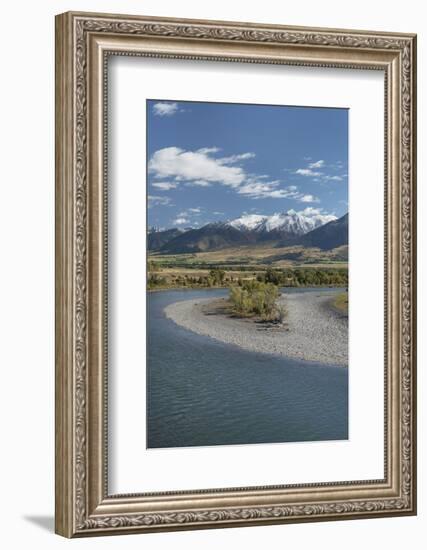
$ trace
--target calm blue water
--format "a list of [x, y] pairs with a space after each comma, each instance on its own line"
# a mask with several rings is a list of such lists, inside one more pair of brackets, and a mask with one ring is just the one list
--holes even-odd
[[[212, 297], [225, 295], [227, 290], [183, 290], [149, 293], [147, 394], [148, 444], [149, 448], [260, 443], [348, 439], [348, 373], [346, 368], [326, 366], [246, 351], [191, 332], [178, 326], [165, 317], [163, 310], [168, 304], [187, 299]], [[310, 291], [323, 292], [318, 289], [304, 289]]]

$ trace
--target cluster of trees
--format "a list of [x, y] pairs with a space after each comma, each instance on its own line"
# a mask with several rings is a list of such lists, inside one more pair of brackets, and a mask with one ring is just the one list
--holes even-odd
[[150, 259], [147, 263], [147, 270], [150, 274], [151, 273], [155, 271], [161, 271], [161, 265], [158, 263]]
[[148, 270], [148, 288], [150, 289], [170, 287], [205, 287], [209, 288], [226, 286], [233, 283], [235, 279], [231, 276], [226, 278], [226, 272], [221, 269], [212, 269], [208, 275], [197, 276], [193, 276], [186, 274], [168, 277], [168, 278], [162, 276], [155, 272], [152, 272], [152, 265], [149, 265]]
[[258, 274], [257, 279], [260, 282], [271, 283], [278, 286], [292, 287], [305, 286], [348, 286], [348, 269], [324, 269], [304, 268], [288, 269], [280, 270], [268, 268], [265, 273]]
[[234, 313], [243, 317], [260, 316], [263, 320], [283, 322], [286, 315], [286, 311], [284, 307], [277, 304], [277, 300], [280, 294], [277, 286], [271, 283], [265, 283], [254, 280], [249, 280], [241, 283], [240, 285], [231, 287], [229, 297]]
[[167, 286], [167, 281], [165, 277], [161, 277], [156, 273], [149, 273], [147, 283], [147, 285], [149, 289], [162, 288]]
[[[277, 287], [331, 286], [348, 287], [348, 270], [344, 268], [340, 269], [331, 269], [300, 268], [278, 269], [268, 268], [264, 273], [252, 272], [248, 277], [254, 277], [258, 283], [272, 284]], [[225, 287], [237, 285], [242, 288], [252, 282], [243, 276], [234, 276], [222, 268], [212, 268], [208, 274], [197, 276], [186, 273], [182, 274], [170, 274], [162, 273], [162, 268], [150, 261], [148, 265], [148, 289], [176, 287], [202, 288]]]
[[212, 283], [212, 286], [222, 286], [224, 285], [226, 272], [222, 269], [212, 269], [209, 274], [209, 278]]

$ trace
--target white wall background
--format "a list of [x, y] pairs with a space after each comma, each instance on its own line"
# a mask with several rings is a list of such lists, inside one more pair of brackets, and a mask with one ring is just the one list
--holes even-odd
[[42, 3], [15, 0], [2, 6], [0, 112], [1, 159], [0, 232], [1, 261], [0, 309], [1, 359], [0, 406], [1, 438], [0, 471], [0, 516], [2, 520], [1, 542], [4, 548], [64, 548], [67, 544], [80, 548], [139, 548], [144, 545], [152, 550], [172, 547], [186, 549], [242, 546], [248, 548], [270, 547], [347, 549], [374, 548], [378, 545], [388, 550], [406, 548], [423, 549], [422, 534], [427, 531], [425, 457], [427, 407], [423, 396], [426, 389], [426, 378], [423, 367], [426, 349], [423, 333], [426, 327], [426, 297], [422, 283], [425, 276], [426, 227], [422, 214], [427, 205], [422, 183], [425, 175], [423, 159], [419, 159], [419, 349], [419, 513], [418, 517], [173, 533], [67, 541], [53, 535], [54, 484], [54, 98], [54, 15], [70, 9], [92, 11], [304, 25], [414, 32], [419, 33], [419, 157], [425, 146], [426, 113], [422, 101], [426, 84], [422, 3], [416, 0], [407, 0], [404, 4], [391, 0], [344, 2], [336, 0], [287, 2], [268, 0], [258, 2], [219, 0], [207, 3], [194, 0], [159, 0], [131, 1], [91, 0], [70, 2], [46, 0]]

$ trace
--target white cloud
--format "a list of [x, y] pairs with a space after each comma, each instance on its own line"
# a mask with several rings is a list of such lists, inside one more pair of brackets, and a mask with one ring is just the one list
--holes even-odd
[[171, 199], [168, 197], [162, 196], [148, 195], [148, 206], [149, 208], [156, 205], [161, 205], [165, 206], [167, 205], [171, 205]]
[[257, 177], [252, 177], [243, 185], [237, 188], [237, 193], [242, 194], [254, 199], [270, 198], [283, 199], [292, 199], [299, 200], [301, 194], [296, 191], [296, 186], [285, 187], [279, 188], [280, 180], [275, 180], [268, 182], [262, 181], [258, 181]]
[[173, 102], [158, 102], [153, 105], [153, 111], [154, 115], [163, 117], [164, 116], [171, 116], [175, 114], [178, 110], [178, 106], [177, 103]]
[[318, 198], [310, 194], [307, 194], [302, 196], [298, 199], [300, 202], [309, 203], [315, 203], [320, 202]]
[[200, 217], [202, 214], [202, 207], [192, 207], [182, 211], [176, 214], [176, 219], [172, 221], [174, 225], [183, 225], [185, 224], [193, 226], [195, 225], [199, 225], [199, 221], [196, 221], [198, 217], [200, 221]]
[[257, 181], [253, 181], [244, 184], [238, 188], [237, 192], [240, 194], [252, 196], [262, 196], [267, 193], [271, 192], [275, 186], [274, 182], [270, 183], [266, 183]]
[[[254, 154], [249, 152], [231, 156], [217, 158], [209, 155], [219, 152], [220, 148], [214, 147], [201, 148], [195, 151], [186, 151], [177, 147], [168, 147], [156, 151], [149, 160], [148, 167], [150, 173], [157, 179], [165, 178], [174, 180], [170, 183], [161, 181], [152, 183], [156, 187], [163, 190], [172, 189], [179, 182], [183, 182], [187, 186], [194, 186], [207, 187], [214, 184], [221, 184], [232, 188], [239, 194], [252, 199], [293, 199], [300, 202], [319, 202], [319, 199], [309, 194], [302, 194], [295, 184], [285, 188], [280, 186], [281, 180], [267, 180], [268, 176], [248, 173], [240, 166], [231, 166], [233, 163], [253, 158]], [[318, 176], [322, 174], [309, 169], [299, 169], [295, 172], [302, 175]], [[187, 219], [196, 212], [188, 210], [184, 215], [178, 217]]]
[[193, 186], [206, 187], [210, 187], [211, 185], [212, 184], [204, 180], [193, 180], [195, 181], [188, 182], [184, 185], [189, 186]]
[[322, 175], [322, 173], [317, 171], [313, 171], [312, 169], [308, 168], [300, 168], [295, 171], [295, 174], [305, 176], [313, 177], [317, 177]]
[[307, 207], [302, 211], [299, 213], [308, 216], [313, 216], [321, 213], [322, 210], [319, 208], [309, 207]]
[[309, 166], [310, 169], [314, 169], [323, 167], [325, 163], [325, 161], [323, 160], [318, 160], [318, 161], [310, 163]]
[[207, 147], [201, 148], [196, 151], [198, 153], [205, 154], [216, 153], [220, 151], [221, 149], [217, 147], [213, 146], [215, 147]]
[[325, 175], [321, 178], [325, 181], [342, 181], [343, 179], [343, 177], [337, 175], [333, 176]]
[[177, 225], [181, 225], [188, 224], [189, 222], [189, 220], [183, 217], [178, 217], [172, 222]]
[[[233, 164], [237, 162], [250, 159], [256, 157], [255, 153], [250, 152], [246, 152], [241, 154], [231, 155], [227, 157], [218, 158], [217, 162], [222, 165], [227, 164]], [[212, 147], [204, 147], [197, 150], [196, 149], [196, 153], [204, 154], [205, 155], [214, 154], [220, 152], [221, 148], [214, 146]], [[262, 177], [268, 177], [267, 175]]]
[[176, 188], [177, 186], [177, 184], [172, 182], [155, 182], [151, 184], [153, 185], [152, 186], [160, 190], [165, 191]]
[[177, 147], [168, 147], [157, 151], [153, 154], [148, 164], [149, 171], [154, 174], [156, 178], [167, 178], [171, 177], [178, 178], [192, 182], [198, 182], [202, 181], [211, 183], [213, 182], [234, 187], [239, 186], [245, 179], [245, 172], [241, 167], [221, 165], [221, 159], [210, 158], [209, 153], [197, 151], [186, 151]]
[[294, 193], [285, 188], [281, 189], [277, 189], [280, 182], [279, 180], [274, 180], [270, 182], [259, 181], [255, 178], [249, 178], [246, 183], [237, 188], [237, 193], [246, 195], [252, 198], [288, 198], [292, 197]]
[[[255, 157], [256, 155], [253, 153], [249, 152], [241, 154], [233, 155], [232, 155], [228, 157], [224, 157], [220, 159], [217, 161], [221, 163], [219, 164], [232, 164], [243, 160], [247, 160]], [[269, 176], [264, 176], [267, 177]]]
[[248, 196], [253, 199], [273, 198], [274, 199], [292, 199], [301, 202], [320, 202], [318, 198], [312, 195], [299, 192], [298, 193], [297, 186], [292, 186], [279, 188], [280, 180], [274, 180], [270, 182], [258, 181], [256, 177], [249, 178], [247, 182], [236, 189], [237, 193]]
[[267, 196], [271, 198], [291, 198], [298, 199], [298, 194], [288, 188], [283, 188], [285, 189], [277, 189], [270, 192]]
[[324, 210], [319, 208], [307, 207], [301, 213], [306, 216], [309, 217], [321, 220], [323, 224], [324, 223], [328, 223], [329, 222], [337, 219], [337, 216], [333, 214], [325, 212]]
[[[338, 181], [343, 181], [343, 176], [336, 175], [332, 175], [332, 176], [318, 170], [320, 168], [326, 168], [325, 161], [323, 160], [317, 160], [319, 161], [309, 163], [307, 168], [298, 168], [294, 173], [298, 175], [313, 178], [313, 181], [317, 182]], [[339, 163], [335, 163], [327, 166], [331, 167], [335, 170]]]

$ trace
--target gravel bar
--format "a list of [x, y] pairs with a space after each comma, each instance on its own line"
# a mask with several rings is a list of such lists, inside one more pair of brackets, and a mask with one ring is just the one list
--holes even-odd
[[250, 319], [238, 319], [224, 314], [208, 313], [210, 299], [181, 301], [168, 305], [164, 310], [167, 317], [179, 325], [198, 334], [205, 335], [222, 342], [238, 346], [250, 351], [272, 354], [314, 362], [345, 367], [348, 366], [348, 317], [332, 308], [331, 303], [337, 291], [324, 291], [320, 292], [291, 293], [281, 297], [278, 301], [284, 304], [288, 312], [284, 325], [274, 325], [256, 322]]

